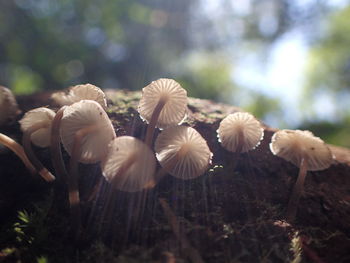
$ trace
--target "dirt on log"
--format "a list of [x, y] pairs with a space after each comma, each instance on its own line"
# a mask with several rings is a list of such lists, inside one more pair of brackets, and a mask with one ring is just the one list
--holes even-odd
[[[114, 207], [107, 221], [100, 218], [107, 198], [108, 184], [103, 178], [99, 165], [80, 165], [80, 191], [83, 229], [79, 240], [72, 240], [69, 233], [69, 210], [67, 206], [67, 190], [64, 183], [47, 184], [36, 175], [31, 175], [17, 157], [4, 147], [0, 147], [0, 262], [35, 262], [42, 258], [50, 262], [194, 262], [282, 262], [350, 262], [350, 151], [341, 147], [330, 146], [336, 159], [330, 168], [320, 172], [308, 172], [296, 219], [292, 225], [284, 221], [287, 204], [298, 174], [298, 168], [271, 153], [269, 147], [270, 140], [276, 129], [266, 126], [264, 139], [256, 150], [237, 156], [223, 149], [218, 142], [216, 131], [220, 122], [226, 115], [240, 110], [239, 108], [206, 100], [189, 98], [188, 115], [183, 125], [194, 127], [206, 140], [213, 154], [213, 163], [204, 175], [193, 180], [182, 181], [167, 175], [152, 189], [139, 193], [116, 192]], [[143, 139], [147, 126], [139, 117], [137, 107], [141, 92], [107, 90], [106, 94], [109, 104], [107, 111], [115, 129], [117, 136], [128, 135]], [[23, 112], [33, 108], [52, 104], [49, 92], [17, 98]], [[0, 132], [10, 136], [20, 142], [22, 135], [17, 122], [0, 128]], [[46, 167], [54, 173], [48, 149], [34, 148], [35, 152]], [[175, 217], [172, 225], [159, 200], [168, 203]], [[174, 225], [178, 224], [178, 234], [174, 230]], [[65, 162], [70, 158], [64, 153]]]

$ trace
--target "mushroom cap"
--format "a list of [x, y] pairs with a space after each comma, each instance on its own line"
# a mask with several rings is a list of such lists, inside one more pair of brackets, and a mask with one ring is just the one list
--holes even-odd
[[60, 134], [63, 145], [67, 152], [71, 155], [72, 149], [74, 144], [75, 134], [80, 130], [94, 125], [98, 128], [85, 136], [84, 137], [81, 143], [81, 152], [79, 161], [83, 163], [94, 163], [103, 159], [106, 155], [109, 142], [116, 137], [114, 129], [110, 120], [101, 105], [95, 101], [89, 100], [82, 100], [65, 108], [61, 122], [60, 130]]
[[[122, 136], [114, 139], [109, 145], [107, 158], [105, 160], [102, 165], [103, 174], [107, 180], [116, 188], [123, 191], [132, 192], [140, 191], [148, 185], [153, 184], [156, 165], [156, 160], [154, 154], [148, 146], [140, 140], [130, 136]], [[122, 173], [115, 177], [126, 162], [129, 160], [129, 167], [125, 169]]]
[[5, 124], [14, 120], [16, 116], [20, 113], [20, 110], [18, 109], [18, 105], [14, 96], [10, 89], [6, 88], [7, 87], [0, 86], [0, 126], [4, 125]]
[[21, 130], [24, 132], [28, 129], [33, 125], [39, 122], [47, 122], [47, 127], [43, 128], [41, 128], [31, 134], [31, 140], [34, 145], [41, 147], [46, 147], [50, 146], [51, 132], [51, 125], [53, 120], [55, 116], [55, 112], [52, 110], [44, 107], [40, 107], [26, 112], [22, 119], [19, 122], [21, 126]]
[[91, 84], [80, 84], [82, 85], [77, 85], [70, 88], [68, 94], [64, 92], [57, 92], [52, 94], [51, 97], [55, 102], [56, 103], [61, 106], [66, 105], [70, 105], [81, 100], [93, 100], [97, 102], [105, 109], [107, 108], [107, 103], [105, 95], [103, 91], [99, 88], [98, 87]]
[[240, 142], [239, 133], [241, 132], [243, 135], [243, 142], [241, 152], [246, 152], [255, 148], [259, 145], [264, 135], [264, 130], [261, 124], [254, 116], [249, 113], [245, 112], [236, 112], [225, 117], [220, 123], [219, 127], [217, 131], [219, 139], [219, 141], [225, 149], [232, 152], [236, 152], [238, 146]]
[[280, 130], [275, 133], [272, 137], [270, 145], [271, 152], [276, 155], [292, 163], [298, 167], [299, 167], [302, 159], [304, 157], [307, 165], [307, 170], [312, 171], [322, 170], [328, 168], [331, 164], [333, 160], [333, 155], [329, 148], [324, 142], [323, 140], [318, 137], [315, 137], [312, 132], [308, 131], [296, 130]]
[[186, 116], [187, 106], [188, 101], [187, 94], [186, 90], [181, 87], [179, 83], [172, 79], [161, 78], [155, 81], [153, 81], [147, 86], [143, 88], [142, 93], [142, 97], [139, 103], [138, 110], [141, 117], [148, 122], [150, 121], [155, 108], [159, 101], [162, 100], [166, 101], [166, 102], [159, 116], [157, 123], [157, 127], [162, 129], [167, 127], [176, 125], [182, 122]]
[[[205, 139], [193, 128], [184, 126], [176, 126], [164, 130], [156, 139], [155, 146], [156, 156], [162, 167], [175, 177], [185, 180], [194, 178], [199, 176], [205, 172], [211, 163], [212, 154]], [[180, 155], [176, 154], [183, 149], [185, 153]], [[170, 165], [170, 170], [166, 167]], [[179, 161], [175, 159], [179, 157]]]

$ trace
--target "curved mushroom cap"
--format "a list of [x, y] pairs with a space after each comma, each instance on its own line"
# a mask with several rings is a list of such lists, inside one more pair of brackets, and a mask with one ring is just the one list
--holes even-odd
[[[220, 125], [217, 131], [219, 140], [224, 148], [232, 152], [236, 152], [238, 147], [239, 143], [243, 143], [242, 144], [241, 152], [246, 152], [255, 148], [259, 145], [264, 135], [264, 130], [262, 127], [260, 122], [252, 115], [246, 112], [236, 112], [225, 117], [220, 123]], [[243, 140], [244, 141], [240, 142], [240, 132], [243, 136]]]
[[41, 122], [47, 122], [47, 126], [45, 128], [41, 128], [31, 134], [31, 140], [36, 146], [43, 147], [47, 147], [50, 145], [51, 133], [51, 124], [55, 116], [55, 112], [52, 110], [44, 107], [40, 107], [26, 112], [24, 116], [19, 122], [21, 126], [21, 130], [24, 132], [35, 124]]
[[139, 191], [153, 183], [156, 164], [156, 160], [154, 154], [146, 144], [136, 138], [129, 136], [122, 136], [115, 139], [110, 143], [107, 157], [102, 165], [103, 174], [106, 178], [114, 187], [122, 191], [133, 192]]
[[328, 168], [331, 164], [333, 160], [333, 156], [330, 150], [326, 144], [319, 137], [315, 137], [310, 131], [292, 130], [280, 130], [273, 135], [271, 140], [270, 147], [272, 153], [290, 162], [299, 167], [303, 157], [307, 163], [307, 170], [313, 171], [322, 170]]
[[195, 178], [203, 174], [211, 163], [212, 154], [204, 138], [193, 128], [184, 126], [176, 126], [164, 130], [158, 137], [155, 143], [156, 156], [162, 167], [172, 175], [183, 180]]
[[0, 86], [0, 126], [5, 124], [14, 120], [16, 116], [20, 113], [20, 110], [18, 109], [18, 105], [15, 98], [10, 89], [6, 88], [7, 87]]
[[98, 87], [91, 84], [80, 84], [82, 85], [77, 85], [70, 88], [68, 94], [64, 92], [57, 92], [52, 94], [51, 97], [58, 105], [62, 106], [66, 105], [70, 105], [81, 100], [93, 100], [97, 102], [105, 109], [107, 108], [107, 103], [105, 95], [103, 91], [99, 88]]
[[187, 99], [187, 94], [186, 90], [181, 87], [179, 83], [172, 79], [162, 78], [152, 82], [147, 86], [143, 88], [142, 98], [139, 103], [138, 110], [141, 117], [148, 122], [150, 121], [151, 117], [156, 106], [160, 100], [164, 100], [165, 104], [159, 116], [158, 121], [156, 126], [162, 129], [170, 126], [179, 124], [185, 118], [186, 114], [188, 100]]
[[67, 152], [71, 154], [76, 133], [77, 132], [82, 129], [88, 129], [90, 126], [93, 130], [84, 137], [81, 143], [81, 152], [79, 161], [83, 163], [94, 163], [103, 159], [107, 153], [108, 143], [116, 137], [113, 126], [106, 113], [98, 102], [90, 100], [82, 100], [65, 108], [61, 122], [60, 130], [60, 134], [63, 145]]

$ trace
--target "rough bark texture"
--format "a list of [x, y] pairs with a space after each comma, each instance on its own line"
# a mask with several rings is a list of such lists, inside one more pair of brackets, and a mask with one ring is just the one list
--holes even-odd
[[[189, 125], [198, 130], [206, 140], [214, 155], [213, 164], [205, 175], [190, 181], [180, 181], [168, 175], [153, 189], [147, 192], [131, 194], [120, 192], [115, 192], [115, 207], [107, 221], [100, 218], [107, 197], [108, 184], [104, 180], [98, 165], [80, 165], [80, 193], [82, 204], [84, 233], [79, 241], [70, 240], [66, 188], [62, 181], [49, 186], [37, 176], [31, 176], [17, 157], [6, 149], [0, 147], [0, 261], [11, 262], [15, 260], [32, 261], [41, 256], [48, 258], [50, 262], [76, 261], [81, 262], [175, 262], [191, 262], [191, 254], [175, 236], [158, 200], [162, 198], [167, 201], [177, 217], [182, 235], [186, 235], [191, 245], [205, 262], [350, 262], [350, 151], [340, 147], [330, 146], [336, 158], [329, 169], [318, 172], [309, 172], [306, 179], [305, 190], [300, 202], [295, 223], [290, 225], [283, 221], [289, 197], [298, 174], [298, 168], [272, 154], [269, 149], [269, 142], [275, 129], [266, 126], [264, 139], [257, 149], [237, 157], [223, 149], [218, 142], [216, 131], [221, 120], [228, 114], [240, 110], [236, 107], [190, 98], [188, 116], [183, 125]], [[108, 112], [118, 136], [130, 135], [143, 139], [147, 125], [138, 117], [137, 106], [141, 92], [106, 91], [109, 102]], [[22, 111], [50, 104], [48, 92], [33, 96], [17, 98]], [[0, 131], [20, 141], [22, 136], [18, 123], [2, 127]], [[52, 171], [49, 149], [34, 148], [41, 161]], [[18, 211], [27, 211], [29, 220], [25, 222], [26, 215], [18, 216]], [[70, 158], [64, 153], [65, 161]]]

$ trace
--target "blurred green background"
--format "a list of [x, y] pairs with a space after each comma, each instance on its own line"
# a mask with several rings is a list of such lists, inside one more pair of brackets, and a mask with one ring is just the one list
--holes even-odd
[[49, 89], [60, 89], [80, 83], [91, 83], [103, 88], [113, 88], [139, 90], [151, 81], [161, 77], [175, 78], [193, 96], [234, 104], [250, 111], [270, 125], [282, 128], [298, 128], [309, 129], [330, 143], [349, 146], [350, 109], [348, 105], [350, 97], [350, 3], [345, 0], [184, 0], [70, 0], [0, 0], [0, 84], [10, 87], [16, 94], [21, 95]]

